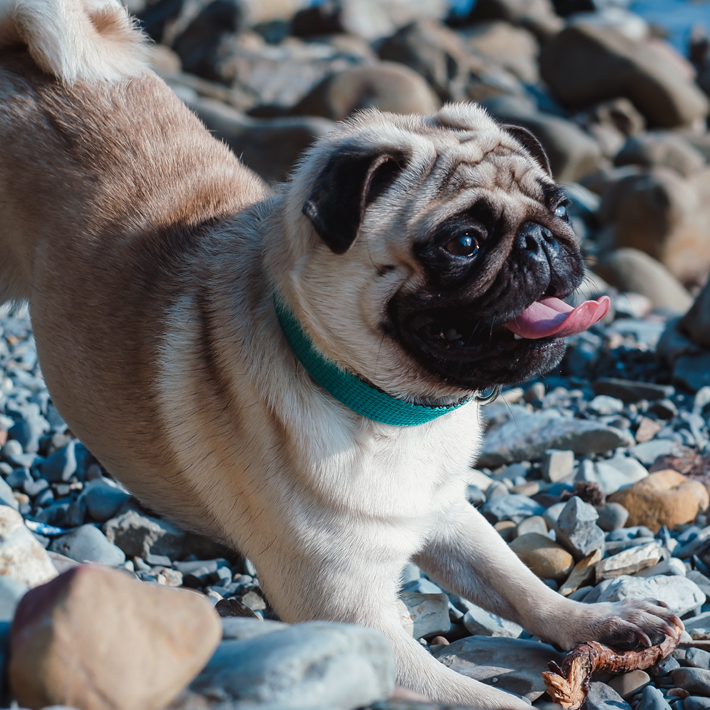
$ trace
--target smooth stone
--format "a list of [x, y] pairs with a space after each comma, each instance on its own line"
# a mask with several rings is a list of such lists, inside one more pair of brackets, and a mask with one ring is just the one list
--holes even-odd
[[589, 693], [587, 697], [585, 706], [586, 710], [631, 710], [631, 706], [611, 687], [607, 684], [595, 681], [590, 684]]
[[660, 690], [651, 685], [647, 685], [643, 690], [640, 703], [635, 710], [671, 710], [669, 705]]
[[541, 468], [544, 480], [554, 483], [562, 480], [568, 477], [573, 473], [575, 459], [573, 451], [563, 450], [549, 449], [544, 454], [541, 463]]
[[77, 471], [76, 449], [77, 445], [76, 440], [71, 442], [47, 458], [42, 465], [41, 470], [43, 478], [52, 483], [56, 483], [68, 481]]
[[676, 670], [671, 671], [671, 676], [675, 684], [679, 687], [693, 694], [699, 694], [705, 696], [710, 696], [710, 670], [694, 668], [681, 668]]
[[710, 386], [710, 355], [704, 354], [696, 356], [686, 356], [678, 358], [675, 363], [673, 370], [673, 382], [679, 386], [694, 392], [706, 386]]
[[482, 450], [477, 462], [481, 466], [496, 467], [503, 464], [526, 460], [533, 461], [540, 459], [548, 449], [570, 450], [577, 454], [603, 453], [624, 446], [631, 446], [634, 442], [629, 433], [588, 420], [559, 417], [556, 412], [543, 412], [509, 422], [494, 430], [485, 437]]
[[[653, 566], [639, 571], [635, 573], [636, 576], [645, 577], [650, 577], [658, 575], [681, 576], [686, 576], [686, 569], [684, 564], [678, 558], [670, 558], [660, 562]], [[704, 589], [700, 590], [707, 594]]]
[[650, 466], [654, 463], [656, 459], [662, 456], [677, 455], [680, 453], [680, 447], [678, 443], [669, 439], [656, 439], [656, 440], [634, 445], [629, 449], [629, 453], [638, 460], [645, 466]]
[[94, 565], [79, 565], [46, 584], [27, 593], [18, 607], [11, 633], [12, 654], [9, 669], [9, 680], [14, 696], [23, 707], [40, 708], [54, 704], [64, 704], [88, 710], [159, 710], [172, 701], [207, 662], [219, 642], [222, 632], [220, 621], [207, 599], [192, 592], [138, 582], [124, 572]]
[[0, 478], [0, 504], [8, 506], [16, 510], [19, 508], [18, 502], [13, 493], [12, 487], [7, 483], [5, 479]]
[[624, 700], [628, 700], [636, 693], [643, 689], [651, 683], [651, 679], [649, 675], [642, 670], [634, 670], [612, 678], [607, 684], [616, 691]]
[[588, 407], [589, 410], [598, 416], [618, 414], [622, 413], [624, 409], [624, 402], [620, 399], [607, 395], [597, 395], [589, 402]]
[[692, 696], [692, 695], [684, 699], [682, 705], [683, 710], [710, 710], [710, 697]]
[[501, 495], [492, 497], [482, 506], [481, 511], [491, 517], [497, 522], [504, 520], [511, 520], [517, 524], [521, 522], [522, 520], [534, 515], [540, 515], [544, 512], [544, 508], [537, 502], [526, 496], [512, 494], [508, 495]]
[[670, 386], [641, 382], [616, 378], [599, 378], [592, 384], [595, 394], [599, 395], [603, 394], [621, 399], [624, 403], [635, 403], [641, 400], [655, 401], [673, 396], [675, 389]]
[[558, 542], [570, 552], [578, 560], [585, 558], [596, 550], [603, 550], [605, 545], [605, 534], [596, 524], [598, 514], [594, 507], [587, 503], [577, 496], [573, 496], [565, 505], [555, 525], [555, 530]]
[[464, 626], [471, 634], [489, 637], [495, 637], [518, 638], [523, 632], [523, 628], [514, 622], [504, 619], [496, 615], [473, 604], [468, 603], [468, 610], [463, 618], [463, 622]]
[[185, 533], [170, 522], [142, 515], [136, 511], [130, 510], [121, 515], [106, 522], [103, 527], [104, 532], [108, 541], [118, 546], [129, 557], [144, 557], [149, 554], [164, 554], [171, 558], [179, 558], [185, 542]]
[[627, 521], [629, 516], [628, 510], [618, 503], [607, 503], [604, 507], [598, 508], [599, 518], [597, 522], [598, 526], [603, 530], [607, 532], [623, 528]]
[[568, 503], [560, 501], [562, 502], [555, 503], [546, 509], [543, 514], [543, 518], [548, 525], [549, 530], [554, 528], [562, 511]]
[[687, 648], [685, 655], [685, 663], [692, 667], [710, 670], [710, 652], [697, 648]]
[[606, 579], [618, 577], [622, 575], [632, 575], [646, 568], [651, 567], [657, 564], [662, 554], [660, 543], [654, 542], [630, 548], [603, 560], [596, 567], [595, 572], [597, 584]]
[[620, 601], [628, 598], [635, 599], [652, 598], [665, 602], [674, 613], [681, 617], [688, 612], [702, 605], [705, 601], [706, 597], [696, 584], [686, 577], [674, 576], [659, 576], [648, 578], [644, 578], [628, 576], [621, 576], [610, 580], [605, 580], [596, 588], [599, 593], [597, 601], [601, 602], [612, 601]]
[[32, 588], [56, 577], [57, 573], [45, 549], [34, 537], [25, 525], [21, 515], [14, 510], [6, 506], [0, 506], [0, 575], [9, 577]]
[[111, 566], [120, 566], [126, 561], [126, 556], [120, 548], [109, 542], [104, 534], [95, 525], [87, 524], [79, 527], [68, 534], [57, 538], [49, 546], [50, 550], [64, 555], [78, 562], [95, 562]]
[[404, 628], [416, 639], [436, 633], [447, 633], [451, 627], [448, 609], [449, 600], [445, 593], [426, 594], [414, 591], [402, 591], [399, 600], [400, 620]]
[[289, 625], [273, 620], [265, 620], [243, 617], [221, 617], [221, 621], [223, 630], [222, 637], [223, 640], [245, 640], [266, 634], [282, 630], [288, 627]]
[[304, 708], [304, 698], [314, 707], [327, 707], [336, 710], [352, 710], [389, 697], [394, 689], [395, 667], [391, 646], [381, 634], [373, 629], [336, 623], [310, 622], [247, 639], [223, 641], [211, 659], [190, 686], [193, 692], [209, 696], [216, 693], [221, 700], [229, 699], [261, 704], [273, 703], [287, 710]]
[[595, 567], [602, 558], [603, 554], [601, 550], [596, 550], [588, 556], [579, 561], [575, 566], [568, 578], [562, 585], [558, 591], [562, 596], [568, 596], [572, 594], [580, 588], [593, 580], [594, 576]]
[[530, 517], [518, 524], [517, 529], [517, 537], [530, 533], [538, 533], [541, 535], [546, 535], [548, 531], [547, 523], [543, 517], [538, 515]]
[[663, 526], [672, 529], [678, 525], [693, 521], [700, 512], [707, 510], [710, 500], [706, 487], [698, 481], [690, 479], [671, 469], [667, 469], [651, 474], [645, 479], [612, 495], [609, 500], [623, 505], [629, 512], [628, 526], [645, 525], [655, 533]]
[[552, 660], [560, 664], [564, 654], [557, 652], [549, 645], [528, 640], [472, 636], [457, 641], [432, 651], [433, 655], [446, 666], [466, 676], [503, 690], [522, 696], [533, 702], [545, 693], [545, 688], [541, 674]]
[[518, 537], [509, 544], [511, 548], [526, 566], [530, 568], [540, 579], [553, 579], [557, 581], [562, 581], [568, 577], [574, 566], [574, 557], [559, 544], [549, 539], [546, 535], [535, 532], [531, 532]]
[[0, 623], [12, 621], [17, 606], [20, 600], [29, 589], [27, 585], [11, 577], [5, 576], [0, 576]]
[[[706, 349], [710, 347], [710, 318], [708, 315], [708, 309], [710, 309], [710, 289], [707, 282], [696, 298], [689, 310], [681, 319], [678, 324], [678, 329], [692, 341]], [[698, 388], [698, 393], [697, 398], [703, 388]]]
[[130, 494], [112, 485], [104, 484], [106, 485], [95, 485], [91, 487], [85, 492], [83, 497], [87, 507], [87, 510], [92, 519], [98, 522], [106, 522], [115, 515], [123, 504], [130, 498]]
[[575, 477], [576, 480], [596, 483], [606, 495], [611, 495], [619, 490], [630, 486], [648, 476], [648, 472], [639, 462], [624, 456], [616, 456], [609, 460], [593, 462], [587, 459], [582, 462]]

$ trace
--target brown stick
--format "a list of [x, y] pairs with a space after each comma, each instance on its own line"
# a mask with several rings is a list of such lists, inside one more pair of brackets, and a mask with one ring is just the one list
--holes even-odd
[[578, 710], [586, 700], [593, 672], [623, 673], [636, 669], [645, 669], [659, 662], [673, 651], [678, 646], [682, 629], [678, 629], [678, 639], [668, 636], [661, 644], [638, 651], [619, 653], [608, 647], [593, 641], [577, 646], [566, 655], [560, 668], [553, 660], [549, 664], [550, 671], [541, 673], [547, 690], [554, 703], [561, 705], [566, 710]]

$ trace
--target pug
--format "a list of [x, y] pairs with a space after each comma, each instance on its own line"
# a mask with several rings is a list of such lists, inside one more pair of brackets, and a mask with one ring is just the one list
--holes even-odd
[[562, 337], [582, 330], [603, 316], [609, 303], [591, 301], [573, 309], [564, 302], [583, 279], [583, 264], [561, 191], [538, 142], [524, 129], [498, 125], [476, 104], [447, 105], [431, 118], [366, 111], [341, 124], [308, 151], [288, 183], [271, 192], [221, 144], [145, 65], [143, 40], [119, 5], [104, 0], [3, 0], [0, 4], [0, 241], [0, 291], [3, 299], [28, 299], [40, 361], [54, 403], [68, 424], [108, 470], [146, 505], [183, 525], [232, 546], [254, 561], [265, 595], [287, 623], [321, 619], [366, 625], [382, 632], [394, 647], [399, 683], [438, 702], [478, 708], [524, 710], [524, 700], [456, 673], [434, 659], [400, 624], [397, 602], [402, 570], [410, 560], [443, 587], [565, 649], [592, 639], [621, 648], [651, 645], [679, 632], [680, 623], [665, 605], [652, 601], [584, 605], [558, 595], [527, 569], [464, 495], [481, 436], [478, 396], [488, 388], [525, 381], [558, 364], [564, 350]]

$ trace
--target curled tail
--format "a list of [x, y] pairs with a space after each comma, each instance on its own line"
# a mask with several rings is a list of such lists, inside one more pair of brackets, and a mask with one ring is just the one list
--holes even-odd
[[40, 68], [68, 84], [80, 81], [114, 81], [142, 74], [146, 71], [146, 48], [145, 39], [118, 0], [0, 0], [0, 49], [19, 44], [25, 44], [31, 56]]

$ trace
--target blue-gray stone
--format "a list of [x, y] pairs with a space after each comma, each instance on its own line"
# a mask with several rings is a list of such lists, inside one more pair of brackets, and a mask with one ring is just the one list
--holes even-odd
[[697, 648], [687, 648], [685, 655], [685, 660], [686, 664], [692, 667], [710, 670], [710, 653], [704, 650]]
[[11, 507], [16, 510], [19, 508], [18, 503], [13, 494], [12, 489], [4, 479], [0, 478], [0, 504]]
[[89, 514], [92, 519], [101, 522], [106, 522], [115, 515], [123, 504], [131, 495], [114, 486], [106, 484], [107, 485], [96, 485], [89, 488], [83, 496]]
[[73, 441], [54, 453], [46, 459], [41, 468], [42, 476], [51, 483], [66, 482], [73, 476], [77, 469], [77, 464], [75, 450], [77, 442]]
[[647, 685], [644, 689], [641, 695], [640, 705], [636, 706], [636, 710], [670, 710], [670, 706], [663, 696], [660, 690], [651, 685]]
[[8, 475], [4, 479], [11, 488], [24, 489], [24, 485], [27, 483], [32, 483], [33, 481], [29, 468], [19, 468], [14, 470]]
[[207, 695], [218, 692], [220, 698], [263, 703], [274, 703], [285, 710], [303, 708], [306, 701], [314, 706], [324, 706], [338, 710], [352, 710], [389, 697], [394, 689], [395, 667], [391, 646], [379, 632], [364, 627], [318, 622], [313, 622], [290, 627], [248, 639], [223, 641], [207, 665], [189, 687], [194, 692]]
[[597, 682], [592, 682], [586, 702], [586, 710], [631, 710], [631, 706], [612, 688], [605, 683]]
[[683, 710], [710, 710], [710, 697], [691, 696], [691, 695], [683, 700]]
[[710, 696], [710, 670], [695, 668], [681, 668], [672, 671], [671, 676], [675, 685], [687, 691], [692, 695]]
[[88, 524], [80, 527], [66, 535], [57, 538], [49, 545], [49, 550], [63, 555], [79, 562], [96, 562], [111, 566], [117, 566], [123, 564], [126, 559], [125, 553], [115, 545], [109, 542], [103, 533], [95, 526]]
[[[49, 488], [49, 483], [43, 477], [36, 480], [30, 480], [23, 485], [23, 489], [26, 494], [33, 498], [40, 495], [41, 493]], [[43, 505], [39, 498], [34, 502], [38, 505]], [[53, 493], [49, 491], [52, 495], [53, 500]]]
[[538, 503], [532, 499], [526, 496], [514, 494], [503, 495], [495, 496], [489, 500], [482, 506], [481, 511], [486, 514], [497, 522], [504, 520], [511, 520], [517, 524], [523, 520], [533, 515], [542, 515], [545, 509]]
[[15, 610], [20, 600], [29, 589], [29, 587], [16, 579], [4, 575], [0, 577], [0, 622], [10, 622], [14, 617]]
[[601, 602], [620, 601], [628, 598], [633, 599], [642, 599], [647, 598], [656, 599], [666, 603], [673, 612], [680, 617], [704, 603], [705, 596], [695, 583], [685, 577], [661, 575], [645, 578], [623, 575], [619, 577], [601, 582], [594, 591], [598, 593], [598, 598], [594, 599], [590, 596], [586, 601], [597, 601]]
[[650, 441], [638, 444], [629, 448], [629, 453], [639, 460], [644, 466], [651, 466], [658, 457], [670, 455], [681, 455], [681, 449], [677, 443], [668, 439], [659, 439], [657, 438]]

